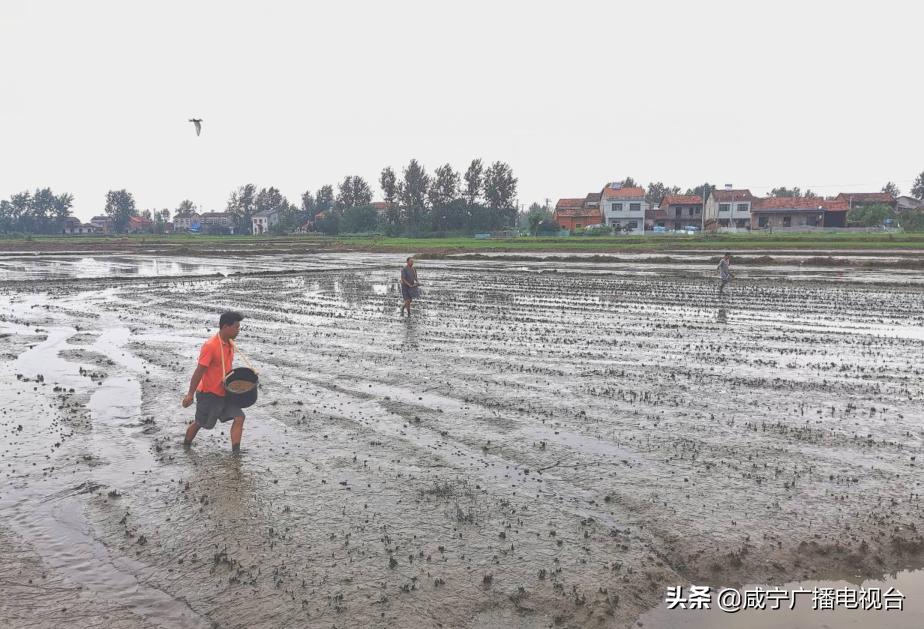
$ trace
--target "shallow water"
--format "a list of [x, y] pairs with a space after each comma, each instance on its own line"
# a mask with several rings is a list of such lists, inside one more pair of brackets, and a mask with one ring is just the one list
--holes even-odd
[[[52, 587], [66, 589], [71, 614], [115, 627], [212, 625], [235, 627], [320, 626], [629, 626], [650, 609], [658, 614], [666, 585], [693, 583], [788, 583], [924, 567], [920, 498], [924, 383], [918, 362], [924, 343], [924, 300], [914, 273], [907, 284], [879, 283], [848, 275], [829, 283], [822, 274], [793, 282], [786, 268], [745, 269], [721, 299], [707, 268], [621, 268], [576, 264], [556, 274], [554, 264], [443, 260], [419, 262], [423, 293], [410, 320], [398, 316], [397, 256], [335, 254], [280, 260], [277, 274], [208, 277], [199, 264], [137, 281], [113, 264], [101, 277], [0, 283], [0, 434], [4, 439], [0, 485], [0, 612], [43, 628], [60, 623]], [[189, 451], [180, 444], [192, 411], [178, 406], [202, 342], [214, 333], [216, 314], [229, 307], [246, 313], [238, 344], [261, 371], [260, 401], [247, 412], [242, 456], [229, 456], [227, 425], [201, 432]], [[207, 268], [273, 270], [264, 258], [250, 262], [204, 260]], [[893, 618], [921, 620], [919, 607]]]

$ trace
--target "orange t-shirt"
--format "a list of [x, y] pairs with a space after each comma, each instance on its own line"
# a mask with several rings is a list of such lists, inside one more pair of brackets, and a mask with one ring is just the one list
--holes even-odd
[[[203, 344], [198, 361], [199, 365], [207, 368], [201, 379], [197, 391], [210, 393], [220, 396], [225, 396], [225, 390], [223, 382], [225, 375], [232, 370], [234, 350], [230, 342], [222, 343], [219, 335], [217, 334]], [[225, 373], [222, 372], [222, 358], [219, 352], [224, 350], [224, 363]]]

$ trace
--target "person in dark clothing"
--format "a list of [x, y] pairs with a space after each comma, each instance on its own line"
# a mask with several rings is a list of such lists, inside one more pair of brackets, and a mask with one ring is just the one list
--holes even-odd
[[406, 266], [401, 269], [401, 290], [404, 303], [401, 310], [402, 317], [406, 308], [408, 318], [411, 313], [411, 306], [412, 300], [419, 297], [419, 285], [417, 276], [417, 272], [414, 268], [414, 262], [412, 257], [407, 257]]
[[718, 291], [719, 295], [723, 295], [725, 287], [733, 277], [733, 276], [730, 270], [730, 253], [725, 253], [725, 254], [718, 264], [717, 268], [719, 275], [719, 287]]

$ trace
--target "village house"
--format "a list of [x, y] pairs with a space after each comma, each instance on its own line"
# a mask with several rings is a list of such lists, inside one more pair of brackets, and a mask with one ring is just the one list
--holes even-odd
[[848, 208], [847, 201], [831, 200], [808, 197], [771, 197], [755, 200], [751, 211], [752, 229], [803, 227], [813, 228], [832, 227], [845, 227]]
[[651, 213], [651, 227], [658, 226], [673, 230], [681, 230], [689, 226], [701, 227], [703, 206], [702, 198], [698, 195], [667, 195], [662, 198], [658, 208]]
[[650, 207], [645, 198], [645, 190], [640, 187], [624, 187], [619, 183], [610, 183], [602, 190], [600, 203], [603, 216], [603, 222], [607, 225], [629, 233], [643, 233], [645, 228], [646, 212]]
[[92, 234], [97, 233], [98, 229], [93, 224], [84, 224], [76, 217], [71, 216], [63, 219], [59, 225], [60, 233], [68, 235], [75, 234]]
[[96, 228], [98, 233], [109, 233], [111, 230], [111, 220], [109, 216], [105, 215], [99, 215], [91, 218], [90, 223], [92, 225]]
[[154, 229], [154, 221], [138, 215], [129, 217], [128, 230], [129, 233], [153, 233]]
[[197, 212], [191, 211], [183, 211], [176, 214], [173, 221], [175, 231], [188, 231], [193, 228], [193, 225], [198, 225], [201, 221], [201, 217]]
[[735, 189], [729, 184], [723, 190], [713, 189], [709, 194], [703, 208], [703, 225], [706, 230], [728, 229], [730, 230], [749, 229], [751, 225], [751, 212], [752, 204], [757, 200], [748, 189]]
[[584, 200], [584, 207], [590, 209], [599, 209], [601, 201], [602, 196], [602, 192], [592, 192], [587, 194]]
[[924, 202], [911, 196], [900, 196], [896, 198], [896, 208], [898, 212], [919, 211], [924, 211]]
[[253, 214], [252, 219], [252, 234], [257, 235], [268, 233], [280, 220], [280, 213], [278, 209], [274, 208], [273, 209], [265, 210]]
[[227, 231], [232, 234], [234, 233], [235, 223], [235, 218], [233, 214], [229, 212], [206, 212], [200, 215], [200, 223], [204, 231], [216, 232]]
[[586, 197], [584, 198], [567, 198], [559, 199], [553, 213], [553, 221], [559, 225], [562, 229], [573, 230], [584, 228], [590, 225], [600, 224], [602, 221], [601, 212], [599, 207], [587, 207], [585, 203]]
[[889, 207], [894, 211], [898, 205], [892, 194], [883, 192], [875, 192], [873, 193], [840, 193], [834, 200], [846, 202], [850, 210], [878, 205], [884, 205]]

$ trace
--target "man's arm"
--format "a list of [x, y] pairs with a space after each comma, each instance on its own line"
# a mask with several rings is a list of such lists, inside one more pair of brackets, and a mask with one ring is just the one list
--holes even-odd
[[207, 368], [202, 365], [197, 365], [197, 366], [192, 375], [188, 391], [182, 401], [182, 405], [184, 408], [190, 406], [192, 403], [194, 394]]

